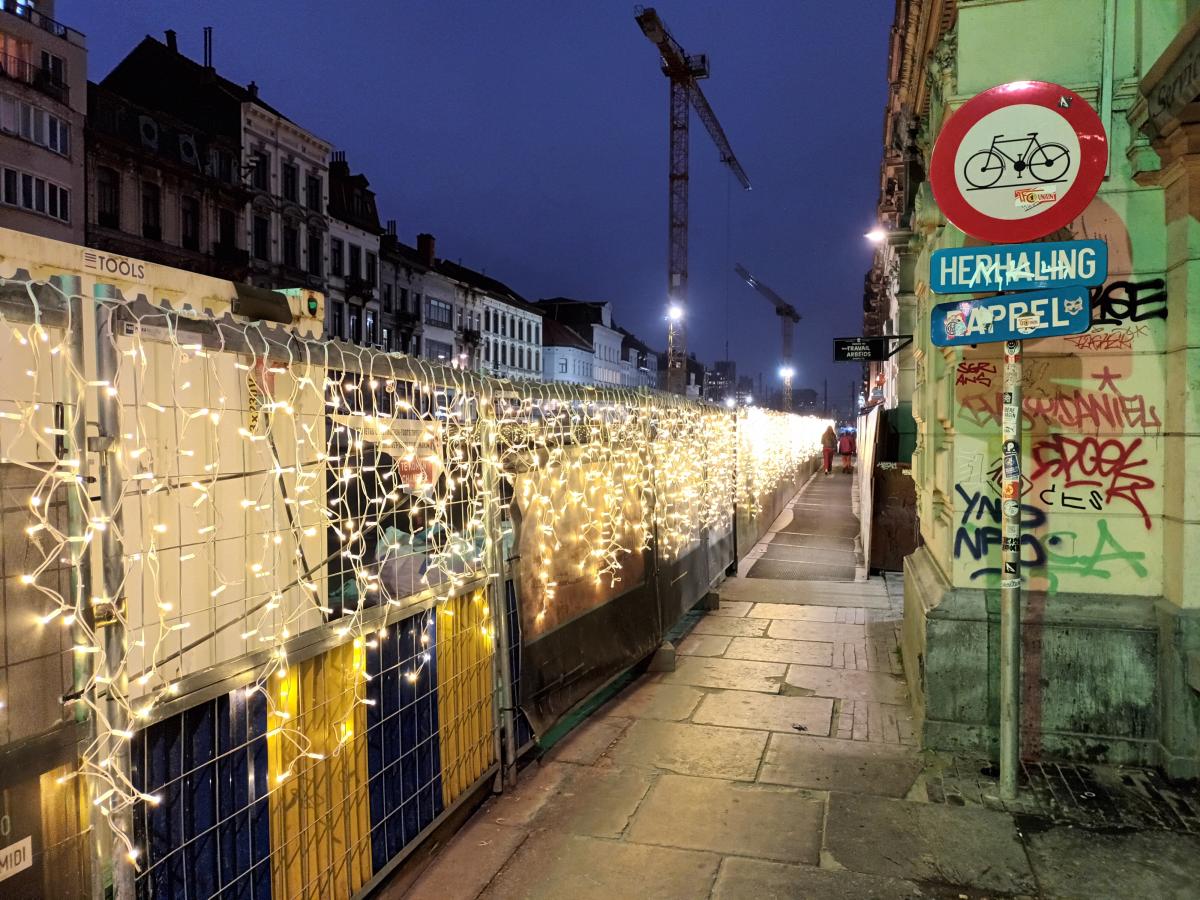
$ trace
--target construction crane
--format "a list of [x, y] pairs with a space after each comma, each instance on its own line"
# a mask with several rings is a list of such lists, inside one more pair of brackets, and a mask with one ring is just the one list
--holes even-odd
[[783, 411], [790, 411], [792, 407], [792, 381], [795, 371], [793, 356], [793, 326], [801, 320], [801, 316], [794, 307], [782, 299], [777, 293], [754, 277], [741, 263], [735, 265], [735, 271], [745, 282], [772, 303], [781, 321], [782, 359], [780, 374], [783, 381]]
[[697, 81], [710, 75], [707, 54], [689, 55], [673, 37], [653, 8], [635, 7], [635, 18], [644, 34], [660, 51], [663, 73], [670, 79], [669, 205], [668, 228], [668, 352], [667, 391], [684, 394], [686, 386], [686, 309], [688, 274], [688, 233], [689, 105], [694, 108], [720, 153], [722, 163], [729, 167], [744, 189], [751, 189], [748, 177], [733, 153], [725, 134]]

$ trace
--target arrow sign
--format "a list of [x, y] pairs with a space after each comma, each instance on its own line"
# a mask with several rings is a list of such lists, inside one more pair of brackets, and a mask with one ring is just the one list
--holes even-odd
[[1028, 292], [939, 304], [933, 308], [931, 318], [931, 340], [937, 346], [959, 346], [993, 342], [1012, 341], [1082, 333], [1090, 328], [1090, 299], [1087, 287], [1077, 286], [1058, 290]]
[[931, 255], [930, 288], [934, 293], [980, 293], [984, 292], [1059, 288], [1068, 286], [1101, 284], [1107, 276], [1107, 244], [1101, 240], [1078, 240], [1072, 241], [957, 248], [938, 250]]

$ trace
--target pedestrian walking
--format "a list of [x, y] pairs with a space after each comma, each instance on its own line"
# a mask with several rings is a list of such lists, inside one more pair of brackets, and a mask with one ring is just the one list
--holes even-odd
[[838, 451], [841, 457], [842, 465], [842, 472], [849, 475], [852, 471], [852, 456], [856, 454], [856, 441], [854, 435], [848, 431], [844, 431], [838, 441]]
[[824, 475], [831, 475], [833, 458], [837, 443], [836, 435], [832, 426], [829, 426], [823, 434], [821, 440], [823, 452]]

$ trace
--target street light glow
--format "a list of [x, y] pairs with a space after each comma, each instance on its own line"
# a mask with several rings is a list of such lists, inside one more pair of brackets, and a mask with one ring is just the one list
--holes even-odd
[[668, 308], [668, 317], [671, 321], [676, 322], [680, 321], [683, 316], [683, 309], [679, 305], [673, 304]]
[[864, 235], [867, 239], [873, 243], [882, 243], [887, 237], [887, 231], [880, 227], [875, 227]]
[[779, 373], [780, 377], [786, 380], [791, 379], [794, 375], [794, 369], [789, 366], [784, 366], [780, 368]]
[[736, 404], [736, 400], [731, 397], [725, 398], [725, 406], [730, 409], [734, 408]]

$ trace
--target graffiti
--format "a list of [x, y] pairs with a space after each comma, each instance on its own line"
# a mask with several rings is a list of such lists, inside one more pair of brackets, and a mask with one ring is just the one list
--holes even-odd
[[1089, 504], [1094, 510], [1102, 510], [1104, 499], [1098, 490], [1092, 489], [1087, 496], [1067, 494], [1065, 487], [1060, 494], [1058, 485], [1053, 484], [1039, 492], [1038, 497], [1045, 506], [1052, 507], [1056, 504], [1064, 509], [1073, 510], [1085, 510]]
[[1142, 282], [1115, 281], [1103, 286], [1098, 286], [1090, 290], [1093, 315], [1092, 325], [1122, 325], [1144, 321], [1155, 318], [1166, 319], [1168, 314], [1164, 279], [1150, 279]]
[[956, 385], [979, 384], [990, 387], [997, 371], [995, 366], [992, 362], [984, 361], [967, 361], [958, 364]]
[[[1060, 390], [1051, 395], [1042, 397], [1023, 397], [1022, 407], [1025, 417], [1025, 428], [1030, 429], [1040, 422], [1048, 427], [1056, 426], [1071, 430], [1090, 428], [1120, 430], [1128, 428], [1161, 429], [1162, 423], [1156, 408], [1141, 394], [1125, 395], [1079, 389]], [[961, 410], [975, 425], [1000, 425], [1003, 405], [1001, 395], [997, 393], [993, 395], [976, 395], [964, 397], [961, 402]]]
[[1079, 350], [1098, 351], [1132, 350], [1134, 339], [1148, 334], [1148, 325], [1128, 325], [1108, 330], [1094, 328], [1084, 334], [1068, 336], [1065, 339]]
[[[1126, 550], [1112, 534], [1105, 519], [1095, 520], [1095, 541], [1083, 541], [1076, 531], [1053, 532], [1042, 538], [1030, 532], [1046, 525], [1047, 517], [1044, 511], [1027, 504], [1020, 504], [1022, 534], [1019, 543], [1022, 571], [1046, 576], [1051, 591], [1057, 590], [1059, 579], [1064, 576], [1109, 579], [1124, 565], [1137, 577], [1145, 577], [1149, 572], [1143, 564], [1145, 552]], [[961, 484], [954, 487], [965, 504], [955, 538], [953, 553], [956, 559], [967, 558], [985, 564], [970, 572], [970, 579], [1001, 575], [999, 566], [990, 566], [985, 563], [992, 549], [1001, 547], [1003, 540], [1000, 527], [1001, 501], [987, 497], [980, 491], [968, 492]]]
[[1151, 526], [1151, 520], [1141, 497], [1141, 492], [1155, 488], [1157, 483], [1141, 471], [1150, 464], [1144, 452], [1138, 453], [1144, 441], [1139, 437], [1127, 441], [1119, 438], [1077, 437], [1055, 434], [1033, 443], [1031, 454], [1033, 462], [1032, 481], [1044, 477], [1064, 480], [1064, 490], [1071, 488], [1095, 488], [1101, 492], [1105, 503], [1119, 498], [1131, 504], [1139, 511], [1148, 530]]

